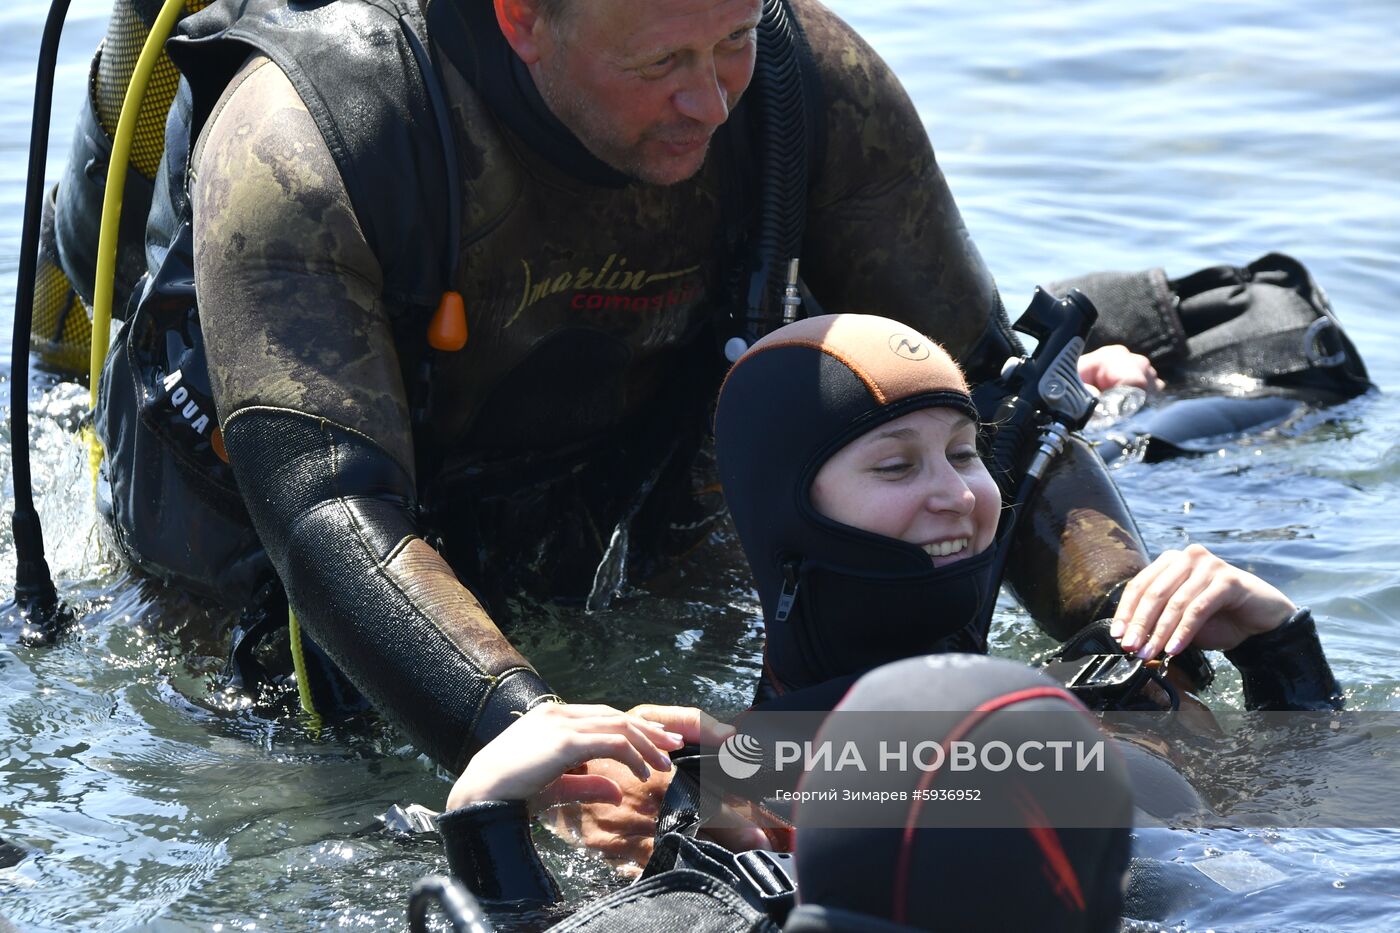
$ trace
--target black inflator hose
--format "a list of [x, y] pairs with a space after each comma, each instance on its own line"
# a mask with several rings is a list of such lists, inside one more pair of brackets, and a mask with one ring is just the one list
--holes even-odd
[[29, 357], [44, 185], [44, 177], [57, 53], [70, 0], [53, 0], [43, 31], [39, 52], [18, 273], [11, 356], [11, 451], [14, 494], [13, 533], [17, 560], [15, 602], [26, 620], [45, 630], [54, 628], [62, 616], [51, 572], [46, 560], [41, 523], [34, 504], [30, 463], [28, 413]]
[[747, 318], [745, 328], [754, 339], [782, 325], [780, 301], [788, 259], [799, 256], [804, 231], [813, 115], [808, 113], [809, 102], [801, 65], [805, 38], [782, 0], [764, 0], [754, 77], [759, 118], [760, 218], [753, 248], [751, 273], [745, 303]]
[[469, 891], [454, 879], [441, 876], [428, 876], [416, 882], [410, 894], [409, 911], [410, 928], [413, 933], [427, 933], [429, 912], [434, 905], [439, 908], [454, 933], [490, 933], [491, 929], [479, 904]]

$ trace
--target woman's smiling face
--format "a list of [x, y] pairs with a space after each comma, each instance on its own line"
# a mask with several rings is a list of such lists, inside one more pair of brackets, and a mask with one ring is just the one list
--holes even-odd
[[996, 484], [978, 455], [976, 425], [966, 414], [950, 408], [935, 407], [915, 411], [873, 429], [842, 448], [824, 463], [811, 485], [811, 501], [820, 514], [839, 523], [920, 546], [930, 555], [936, 568], [985, 551], [993, 541], [1000, 512], [1000, 496]]

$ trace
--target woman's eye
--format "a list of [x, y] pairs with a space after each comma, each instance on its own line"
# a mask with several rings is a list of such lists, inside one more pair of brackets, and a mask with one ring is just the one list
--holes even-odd
[[980, 459], [977, 451], [974, 447], [952, 451], [949, 455], [950, 461], [959, 466], [969, 465]]
[[905, 461], [896, 461], [898, 462], [882, 463], [877, 465], [873, 468], [873, 472], [882, 475], [889, 476], [898, 475], [906, 472], [912, 468], [912, 464]]

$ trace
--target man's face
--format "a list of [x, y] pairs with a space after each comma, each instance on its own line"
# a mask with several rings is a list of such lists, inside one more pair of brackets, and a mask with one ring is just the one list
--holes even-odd
[[549, 107], [595, 156], [619, 171], [649, 184], [669, 185], [691, 178], [703, 165], [710, 140], [746, 88], [753, 74], [761, 0], [569, 0], [555, 22], [539, 32], [539, 57], [529, 68], [540, 92]]

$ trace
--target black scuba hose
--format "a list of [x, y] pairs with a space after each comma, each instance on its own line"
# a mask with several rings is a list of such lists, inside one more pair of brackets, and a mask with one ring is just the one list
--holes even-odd
[[993, 587], [973, 627], [983, 652], [987, 652], [990, 627], [1002, 581], [1007, 566], [1015, 535], [1019, 527], [1021, 517], [1033, 494], [1039, 487], [1038, 479], [1027, 474], [1022, 476], [1013, 499], [1007, 505], [1003, 528], [994, 543], [996, 552], [990, 574]]
[[410, 895], [409, 909], [410, 929], [415, 933], [426, 933], [429, 910], [435, 905], [439, 907], [454, 933], [490, 933], [491, 928], [486, 923], [480, 906], [471, 893], [456, 880], [442, 876], [428, 876], [415, 883]]
[[747, 319], [744, 323], [750, 338], [756, 338], [781, 325], [780, 302], [788, 260], [799, 256], [804, 229], [809, 168], [810, 126], [809, 103], [802, 72], [799, 28], [782, 0], [765, 0], [758, 36], [754, 81], [761, 93], [756, 94], [760, 129], [760, 220], [752, 254], [752, 267], [745, 302]]
[[57, 52], [70, 0], [53, 0], [41, 39], [37, 72], [13, 329], [10, 395], [12, 476], [14, 489], [13, 533], [17, 560], [15, 602], [25, 618], [48, 630], [61, 617], [56, 591], [45, 556], [41, 523], [34, 504], [30, 463], [28, 413], [29, 358], [46, 157]]

